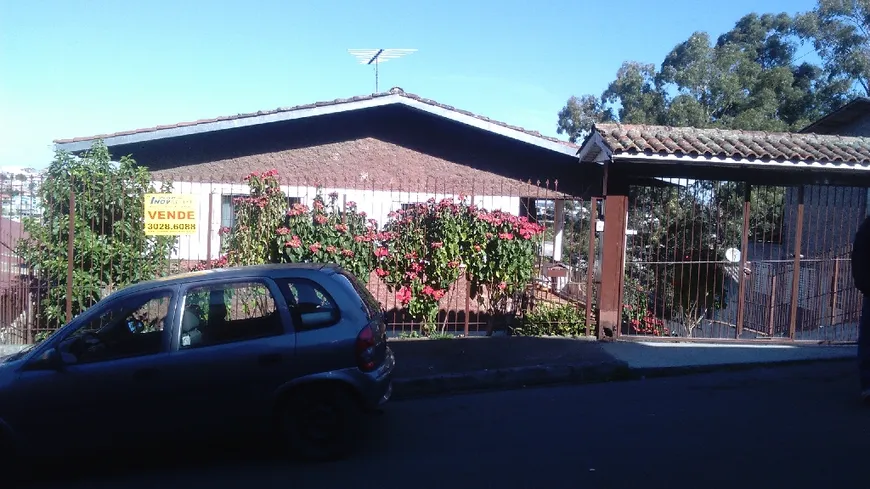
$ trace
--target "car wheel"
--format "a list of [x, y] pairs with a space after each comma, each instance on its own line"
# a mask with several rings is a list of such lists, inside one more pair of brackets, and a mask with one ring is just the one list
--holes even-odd
[[293, 392], [280, 408], [281, 431], [286, 438], [294, 455], [300, 458], [313, 461], [328, 461], [346, 457], [352, 450], [360, 425], [361, 409], [348, 388], [336, 385], [320, 385], [301, 388]]

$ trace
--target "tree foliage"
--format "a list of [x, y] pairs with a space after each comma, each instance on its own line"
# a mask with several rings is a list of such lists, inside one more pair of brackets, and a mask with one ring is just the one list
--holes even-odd
[[[843, 104], [852, 95], [851, 87], [856, 84], [867, 90], [867, 56], [870, 39], [867, 28], [870, 0], [820, 0], [816, 10], [793, 17], [786, 14], [750, 14], [739, 19], [731, 30], [714, 39], [706, 32], [696, 32], [669, 52], [659, 65], [625, 61], [601, 95], [571, 96], [558, 115], [558, 132], [576, 143], [585, 137], [595, 122], [604, 122], [772, 131], [797, 131]], [[728, 247], [739, 247], [743, 224], [742, 208], [744, 184], [733, 182], [691, 182], [672, 189], [631, 188], [629, 226], [637, 231], [629, 249], [630, 263], [629, 271], [638, 283], [626, 293], [632, 308], [648, 300], [662, 317], [681, 316], [690, 323], [727, 304], [726, 269], [723, 254]], [[783, 188], [754, 187], [751, 195], [749, 242], [781, 240]], [[660, 334], [665, 329], [643, 320], [644, 314], [636, 309], [629, 322], [651, 334]], [[823, 63], [813, 64], [807, 58], [807, 41], [811, 41]]]
[[[146, 168], [137, 165], [133, 158], [123, 157], [117, 162], [113, 162], [107, 147], [100, 141], [80, 157], [58, 151], [37, 194], [45, 207], [42, 218], [25, 218], [24, 225], [29, 237], [18, 242], [17, 252], [39, 276], [41, 297], [39, 314], [47, 328], [56, 328], [65, 322], [66, 316], [68, 249], [71, 194], [75, 195], [72, 314], [77, 315], [112, 290], [140, 281], [155, 278], [163, 272], [175, 243], [175, 237], [146, 236], [144, 229], [144, 194], [156, 191]], [[167, 191], [169, 183], [164, 183], [163, 191]]]
[[[869, 4], [870, 0], [850, 2], [821, 0], [818, 12], [799, 16], [797, 20], [786, 14], [749, 14], [740, 19], [731, 30], [713, 40], [707, 32], [696, 32], [669, 52], [659, 66], [626, 60], [601, 95], [572, 96], [558, 115], [557, 133], [567, 135], [572, 142], [580, 141], [595, 122], [617, 121], [625, 123], [777, 131], [798, 130], [842, 104], [849, 96], [849, 84], [864, 68], [855, 52], [867, 53], [857, 36], [845, 36], [841, 23], [849, 16], [837, 14], [844, 10], [856, 16], [863, 12], [859, 7], [832, 9], [834, 4]], [[804, 60], [797, 50], [812, 33], [826, 65], [818, 66]], [[837, 64], [838, 70], [829, 65], [845, 44], [851, 49], [851, 65]]]
[[829, 78], [844, 86], [856, 86], [864, 96], [870, 95], [870, 0], [818, 0], [817, 6], [814, 10], [797, 16], [795, 23], [796, 32], [812, 44], [822, 60], [822, 64]]

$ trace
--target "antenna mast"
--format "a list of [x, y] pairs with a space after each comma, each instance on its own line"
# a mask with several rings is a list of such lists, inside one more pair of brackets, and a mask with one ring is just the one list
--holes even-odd
[[382, 49], [349, 49], [348, 52], [360, 61], [361, 64], [371, 65], [374, 64], [375, 78], [375, 92], [378, 93], [379, 89], [379, 64], [394, 59], [417, 52], [417, 49]]

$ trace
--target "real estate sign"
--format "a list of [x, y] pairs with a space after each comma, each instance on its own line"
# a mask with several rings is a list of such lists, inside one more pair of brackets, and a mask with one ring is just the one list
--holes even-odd
[[157, 193], [145, 194], [144, 202], [145, 220], [145, 235], [191, 235], [196, 233], [196, 213], [197, 201], [195, 195], [185, 194]]

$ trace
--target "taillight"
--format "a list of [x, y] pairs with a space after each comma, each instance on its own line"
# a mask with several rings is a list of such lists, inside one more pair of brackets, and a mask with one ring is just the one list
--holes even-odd
[[362, 371], [367, 372], [374, 370], [376, 367], [375, 354], [376, 356], [376, 341], [374, 332], [370, 326], [366, 326], [361, 330], [356, 339], [355, 349], [358, 366]]

